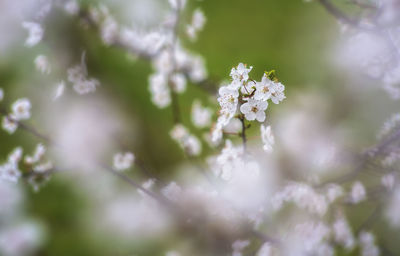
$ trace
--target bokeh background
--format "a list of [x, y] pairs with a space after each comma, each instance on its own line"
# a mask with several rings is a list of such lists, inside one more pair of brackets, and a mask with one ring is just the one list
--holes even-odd
[[[207, 23], [197, 42], [183, 41], [185, 47], [204, 56], [210, 77], [217, 82], [228, 78], [231, 67], [242, 61], [254, 67], [252, 75], [260, 78], [265, 70], [275, 69], [280, 80], [285, 84], [287, 100], [282, 105], [270, 107], [268, 117], [272, 123], [283, 112], [306, 107], [318, 113], [323, 105], [327, 125], [342, 126], [351, 141], [347, 149], [354, 153], [375, 142], [375, 135], [380, 125], [399, 104], [392, 101], [370, 81], [366, 80], [354, 90], [352, 86], [356, 83], [348, 72], [337, 64], [335, 54], [340, 35], [340, 28], [335, 20], [317, 2], [306, 3], [299, 0], [204, 0], [200, 1], [189, 1], [184, 17], [188, 19], [195, 8], [200, 7], [207, 17]], [[122, 148], [133, 151], [157, 175], [166, 179], [173, 177], [177, 166], [185, 160], [183, 153], [169, 137], [169, 132], [173, 126], [171, 108], [160, 110], [151, 103], [148, 87], [148, 77], [152, 70], [151, 64], [127, 55], [124, 51], [104, 45], [95, 31], [85, 29], [73, 18], [56, 11], [45, 21], [46, 33], [45, 44], [32, 49], [24, 47], [25, 32], [20, 25], [20, 16], [11, 14], [19, 13], [21, 6], [9, 0], [0, 0], [0, 24], [2, 43], [0, 50], [0, 85], [5, 91], [9, 102], [23, 95], [29, 96], [33, 103], [33, 118], [30, 122], [43, 131], [51, 135], [51, 131], [45, 131], [44, 116], [50, 107], [58, 116], [58, 120], [87, 101], [94, 102], [95, 112], [103, 119], [118, 117], [124, 119], [123, 128], [111, 138]], [[165, 236], [157, 240], [138, 236], [120, 238], [104, 228], [96, 228], [92, 198], [75, 182], [85, 176], [74, 178], [55, 175], [38, 193], [25, 186], [27, 196], [23, 206], [27, 215], [41, 223], [45, 231], [44, 244], [35, 255], [45, 256], [82, 255], [161, 255], [173, 245], [182, 242], [173, 235]], [[66, 104], [67, 100], [61, 99], [62, 103], [40, 104], [58, 80], [50, 81], [34, 69], [34, 58], [41, 52], [59, 59], [78, 62], [82, 51], [86, 52], [89, 74], [102, 82], [97, 93], [83, 97], [66, 92], [76, 100]], [[158, 21], [168, 3], [162, 0], [105, 1], [120, 22], [150, 27]], [[215, 99], [196, 86], [189, 85], [186, 92], [179, 99], [184, 123], [197, 135], [202, 136], [203, 132], [190, 125], [191, 106], [194, 99], [199, 99], [217, 112], [217, 105]], [[20, 130], [11, 136], [0, 130], [0, 156], [4, 159], [15, 146], [22, 145], [30, 152], [38, 141]], [[92, 193], [109, 193], [104, 182], [93, 173], [85, 178], [92, 179]], [[215, 152], [204, 144], [204, 155]], [[318, 102], [316, 105], [305, 103], [309, 97]], [[89, 147], [98, 147], [95, 143]], [[102, 101], [95, 101], [100, 97]]]

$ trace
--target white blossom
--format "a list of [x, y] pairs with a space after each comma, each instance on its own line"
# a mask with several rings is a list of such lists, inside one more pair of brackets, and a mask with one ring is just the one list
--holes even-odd
[[273, 252], [271, 244], [269, 242], [265, 242], [267, 243], [264, 243], [258, 251], [256, 256], [273, 256]]
[[34, 62], [35, 62], [36, 69], [40, 71], [41, 73], [46, 74], [50, 74], [51, 70], [51, 66], [47, 57], [43, 55], [38, 55], [40, 56], [37, 56]]
[[170, 90], [169, 89], [166, 75], [162, 73], [158, 73], [151, 75], [149, 78], [150, 83], [149, 85], [149, 89], [151, 93], [153, 103], [160, 108], [164, 108], [168, 106], [171, 102]]
[[345, 218], [341, 216], [337, 218], [333, 224], [332, 228], [334, 236], [335, 241], [340, 244], [345, 248], [349, 250], [351, 250], [355, 245], [355, 240], [353, 234], [349, 225]]
[[24, 162], [27, 164], [31, 165], [36, 163], [40, 161], [45, 154], [46, 152], [46, 147], [42, 144], [38, 144], [36, 147], [34, 152], [33, 155], [29, 156], [30, 155], [26, 156], [25, 155]]
[[161, 190], [162, 194], [167, 198], [172, 201], [177, 201], [179, 197], [182, 192], [182, 190], [180, 186], [175, 182], [172, 182], [169, 184]]
[[169, 3], [173, 9], [183, 9], [185, 7], [186, 1], [187, 0], [168, 0]]
[[198, 139], [198, 138], [193, 135], [191, 135], [183, 125], [179, 124], [176, 124], [172, 130], [171, 129], [170, 135], [180, 146], [187, 154], [191, 156], [195, 156], [200, 154], [202, 149], [201, 143]]
[[251, 99], [250, 99], [240, 107], [240, 111], [244, 114], [246, 119], [250, 121], [256, 120], [260, 122], [264, 122], [266, 117], [265, 111], [268, 107], [268, 102], [264, 101], [259, 101]]
[[7, 162], [0, 166], [0, 179], [16, 183], [22, 175], [20, 170], [19, 169], [18, 164], [22, 157], [22, 148], [18, 147], [15, 149], [9, 154]]
[[199, 128], [203, 128], [209, 126], [211, 122], [212, 112], [212, 110], [210, 108], [202, 107], [201, 102], [197, 100], [193, 102], [192, 109], [191, 118], [194, 125]]
[[18, 127], [18, 123], [16, 122], [11, 118], [7, 116], [4, 116], [2, 120], [2, 128], [7, 132], [10, 134], [13, 134], [16, 130]]
[[193, 14], [191, 24], [187, 25], [186, 30], [187, 35], [188, 35], [191, 40], [196, 40], [198, 31], [199, 31], [203, 28], [206, 21], [205, 15], [204, 14], [200, 9], [196, 9]]
[[357, 181], [355, 182], [354, 182], [352, 187], [351, 190], [350, 198], [351, 202], [355, 204], [365, 200], [366, 198], [366, 191], [364, 186], [361, 182]]
[[393, 189], [395, 185], [395, 175], [393, 173], [389, 173], [389, 174], [384, 175], [381, 180], [382, 185], [389, 190], [393, 190]]
[[118, 153], [114, 155], [113, 160], [113, 166], [115, 170], [122, 171], [131, 168], [135, 158], [134, 154], [130, 152], [125, 152], [127, 153]]
[[233, 251], [232, 256], [241, 256], [243, 255], [242, 252], [246, 247], [250, 245], [250, 241], [248, 240], [236, 240], [232, 245], [232, 247]]
[[273, 136], [271, 126], [260, 125], [261, 134], [261, 138], [264, 145], [263, 146], [264, 151], [268, 152], [272, 152], [275, 141], [274, 134]]
[[386, 206], [385, 212], [385, 216], [389, 223], [393, 226], [399, 228], [400, 226], [400, 186], [397, 185], [393, 190], [393, 192], [388, 201], [387, 208]]
[[0, 88], [0, 103], [4, 98], [4, 92], [2, 88]]
[[304, 209], [312, 213], [315, 213], [321, 216], [325, 215], [328, 208], [328, 202], [326, 197], [322, 194], [317, 193], [312, 187], [308, 185], [303, 183], [299, 183], [291, 182], [279, 192], [274, 195], [271, 201], [274, 210], [280, 210], [285, 202], [292, 202], [296, 204], [299, 208]]
[[72, 83], [73, 84], [73, 88], [78, 94], [82, 95], [94, 92], [100, 84], [100, 82], [96, 79], [92, 78], [88, 78], [87, 67], [86, 68], [85, 57], [85, 53], [82, 54], [82, 59], [81, 64], [72, 67], [67, 70], [68, 76], [68, 81]]
[[78, 2], [75, 0], [67, 0], [65, 4], [64, 5], [64, 9], [66, 12], [67, 13], [71, 15], [77, 15], [79, 12], [80, 8]]
[[30, 109], [31, 111], [31, 105], [30, 101], [26, 98], [21, 98], [23, 99], [19, 99], [13, 103], [11, 107], [12, 111], [12, 118], [17, 121], [29, 119], [31, 116]]
[[179, 93], [183, 93], [186, 89], [186, 79], [184, 75], [180, 73], [176, 73], [172, 75], [170, 79], [171, 81], [172, 88], [173, 88], [175, 92]]
[[234, 81], [236, 80], [242, 82], [246, 82], [249, 78], [249, 73], [252, 69], [254, 67], [250, 66], [248, 69], [247, 66], [245, 64], [241, 63], [239, 63], [239, 64], [235, 69], [235, 67], [231, 69], [230, 75], [231, 77]]
[[375, 239], [372, 233], [364, 231], [362, 231], [359, 236], [359, 241], [361, 248], [361, 255], [364, 256], [376, 256], [380, 255], [380, 253], [379, 249], [375, 244]]
[[43, 37], [44, 31], [42, 27], [39, 23], [31, 22], [23, 22], [22, 27], [28, 30], [28, 37], [25, 43], [26, 46], [31, 47], [35, 46], [37, 44], [41, 41]]

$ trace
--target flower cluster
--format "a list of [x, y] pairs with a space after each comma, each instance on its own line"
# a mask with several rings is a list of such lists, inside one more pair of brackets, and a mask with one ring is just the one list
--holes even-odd
[[81, 63], [68, 69], [68, 81], [72, 83], [73, 84], [73, 88], [77, 93], [82, 95], [94, 92], [96, 89], [100, 84], [100, 83], [97, 79], [93, 78], [88, 78], [88, 74], [86, 65], [85, 60], [85, 54], [83, 54]]
[[171, 130], [170, 135], [181, 147], [189, 156], [196, 156], [200, 154], [202, 150], [202, 146], [200, 140], [199, 142], [198, 138], [188, 132], [188, 131], [183, 125], [179, 124], [178, 124]]
[[2, 128], [6, 131], [11, 134], [15, 132], [18, 127], [18, 122], [20, 121], [29, 119], [31, 116], [31, 105], [30, 101], [26, 98], [21, 98], [14, 102], [11, 106], [11, 113], [3, 117], [2, 124]]
[[[237, 115], [240, 118], [250, 121], [256, 120], [261, 123], [265, 121], [266, 117], [265, 111], [268, 109], [268, 100], [271, 100], [273, 103], [278, 104], [285, 98], [284, 91], [285, 87], [277, 79], [274, 71], [266, 72], [263, 76], [260, 82], [254, 80], [249, 78], [249, 74], [253, 67], [248, 67], [241, 62], [237, 67], [232, 68], [230, 75], [232, 80], [230, 84], [223, 86], [219, 89], [219, 96], [218, 101], [221, 108], [219, 117], [213, 131], [212, 136], [212, 141], [218, 141], [222, 138], [223, 132], [223, 128], [228, 125], [231, 119]], [[262, 130], [264, 135], [266, 135], [265, 130]], [[271, 140], [267, 140], [270, 144], [271, 144]], [[241, 112], [238, 114], [238, 109]]]

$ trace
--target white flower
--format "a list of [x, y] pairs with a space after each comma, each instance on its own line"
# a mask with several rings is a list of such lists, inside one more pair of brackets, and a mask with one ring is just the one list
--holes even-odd
[[186, 0], [168, 0], [169, 2], [169, 3], [173, 9], [183, 9], [186, 3]]
[[395, 183], [395, 177], [393, 173], [389, 173], [391, 174], [387, 174], [382, 177], [381, 182], [383, 186], [389, 190], [393, 190]]
[[68, 79], [72, 84], [77, 83], [85, 79], [87, 75], [87, 71], [85, 66], [83, 65], [77, 65], [73, 67], [72, 67], [67, 70], [68, 75]]
[[44, 155], [46, 151], [46, 147], [42, 144], [38, 144], [36, 147], [34, 152], [32, 156], [25, 156], [24, 162], [31, 165], [36, 163], [40, 161]]
[[218, 101], [220, 105], [222, 110], [221, 111], [225, 113], [228, 113], [233, 115], [236, 111], [237, 107], [239, 93], [236, 89], [232, 89], [232, 88], [228, 86], [224, 86], [219, 89], [219, 96]]
[[62, 96], [65, 90], [65, 83], [66, 82], [62, 81], [60, 82], [55, 86], [57, 86], [55, 91], [54, 93], [53, 100], [56, 100]]
[[251, 68], [246, 68], [246, 65], [242, 63], [238, 63], [240, 64], [235, 68], [232, 68], [230, 74], [230, 75], [233, 80], [237, 80], [241, 82], [246, 82], [249, 78], [249, 73], [252, 69], [252, 66], [249, 67]]
[[101, 25], [100, 30], [101, 28], [101, 36], [103, 41], [106, 45], [110, 45], [113, 44], [113, 43], [119, 35], [119, 29], [118, 24], [114, 19], [113, 17], [109, 16], [108, 15]]
[[186, 89], [186, 79], [184, 75], [180, 73], [176, 73], [171, 76], [172, 89], [173, 88], [175, 92], [180, 93], [184, 92]]
[[268, 242], [267, 242], [263, 244], [257, 253], [257, 255], [255, 256], [272, 256], [273, 254], [272, 248], [270, 243]]
[[334, 236], [335, 241], [340, 244], [347, 249], [351, 249], [353, 248], [355, 244], [355, 240], [352, 232], [350, 227], [348, 223], [344, 217], [340, 217], [335, 220], [335, 221], [332, 228]]
[[195, 126], [199, 128], [203, 128], [209, 126], [211, 122], [211, 120], [212, 112], [210, 108], [202, 107], [200, 102], [196, 100], [193, 104], [192, 107], [192, 116], [191, 114], [192, 121]]
[[0, 179], [16, 183], [22, 175], [19, 169], [18, 168], [18, 164], [22, 157], [23, 152], [21, 147], [18, 147], [12, 151], [8, 157], [8, 162], [0, 166]]
[[264, 101], [259, 101], [251, 99], [250, 99], [240, 107], [240, 111], [244, 114], [246, 119], [250, 121], [256, 120], [260, 122], [264, 122], [266, 117], [265, 110], [266, 110], [268, 106], [268, 102]]
[[71, 15], [75, 15], [79, 13], [79, 9], [80, 9], [77, 1], [75, 0], [68, 0], [64, 5], [64, 9], [67, 13]]
[[20, 147], [15, 148], [13, 151], [12, 151], [8, 157], [8, 162], [13, 164], [17, 165], [22, 158], [23, 153], [23, 149]]
[[242, 256], [242, 252], [246, 247], [250, 245], [250, 241], [248, 240], [236, 240], [232, 245], [233, 252], [232, 256]]
[[31, 47], [35, 46], [37, 44], [41, 41], [43, 37], [44, 31], [40, 24], [39, 23], [31, 22], [23, 22], [22, 27], [23, 25], [23, 28], [27, 29], [29, 34], [27, 39], [25, 43], [26, 46]]
[[4, 98], [4, 92], [2, 88], [0, 88], [0, 100], [1, 102]]
[[96, 89], [100, 84], [100, 82], [96, 79], [91, 79], [89, 80], [84, 80], [74, 84], [73, 88], [78, 94], [82, 95], [94, 92]]
[[200, 9], [196, 9], [193, 14], [192, 21], [192, 26], [198, 30], [202, 29], [204, 27], [206, 20], [206, 18], [202, 10]]
[[180, 124], [176, 124], [172, 130], [171, 129], [170, 135], [181, 147], [187, 154], [191, 156], [200, 154], [202, 149], [201, 144], [197, 137], [194, 137], [196, 136], [190, 134], [184, 126]]
[[116, 170], [121, 171], [131, 168], [135, 158], [134, 154], [130, 152], [125, 152], [127, 153], [118, 153], [114, 155], [113, 162], [113, 166]]
[[13, 134], [16, 130], [18, 127], [18, 123], [16, 122], [11, 118], [7, 116], [4, 116], [2, 122], [2, 128], [10, 134]]
[[279, 83], [273, 83], [273, 85], [271, 89], [271, 99], [273, 103], [278, 104], [286, 98], [284, 94], [284, 90], [285, 88], [283, 84]]
[[272, 152], [275, 141], [274, 135], [272, 133], [271, 126], [260, 125], [261, 134], [261, 138], [264, 144], [263, 147], [264, 151], [268, 152]]
[[1, 179], [15, 183], [18, 182], [18, 181], [22, 174], [16, 165], [11, 163], [7, 163], [1, 166], [0, 167], [0, 177]]
[[23, 99], [18, 99], [17, 101], [13, 103], [11, 107], [12, 111], [12, 118], [16, 120], [16, 121], [29, 119], [31, 117], [30, 108], [31, 110], [31, 105], [30, 101], [26, 98], [21, 98]]
[[256, 85], [256, 91], [254, 95], [254, 99], [259, 100], [263, 100], [265, 101], [271, 98], [271, 93], [274, 92], [274, 85], [273, 87], [274, 82], [272, 82], [265, 74], [262, 78], [261, 82], [257, 82]]
[[179, 196], [182, 192], [182, 190], [180, 186], [175, 183], [177, 182], [172, 182], [169, 184], [161, 190], [162, 194], [167, 198], [172, 201], [177, 201], [179, 197]]
[[178, 252], [174, 251], [169, 251], [164, 255], [167, 256], [180, 256], [182, 255]]
[[351, 192], [350, 197], [351, 202], [355, 204], [365, 200], [366, 198], [366, 191], [364, 186], [361, 182], [357, 181], [353, 184]]
[[51, 67], [47, 57], [43, 55], [40, 55], [36, 57], [34, 62], [37, 69], [38, 70], [42, 73], [45, 74], [50, 74], [51, 70]]
[[362, 256], [377, 256], [380, 254], [379, 249], [375, 244], [375, 239], [372, 233], [363, 231], [360, 233], [359, 240], [361, 248]]
[[193, 14], [192, 20], [191, 24], [187, 25], [186, 30], [187, 35], [188, 35], [191, 40], [196, 40], [198, 31], [199, 31], [203, 28], [206, 21], [206, 19], [203, 12], [199, 9], [196, 9]]
[[167, 84], [167, 78], [165, 74], [161, 73], [157, 73], [152, 75], [149, 77], [149, 88], [152, 96], [152, 100], [154, 104], [160, 108], [164, 108], [168, 106], [171, 102], [170, 90]]

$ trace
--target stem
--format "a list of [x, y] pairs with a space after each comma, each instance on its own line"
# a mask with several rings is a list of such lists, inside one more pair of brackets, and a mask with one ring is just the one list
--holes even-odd
[[240, 135], [242, 139], [243, 148], [246, 153], [247, 149], [247, 145], [246, 128], [245, 119], [243, 115], [242, 114], [239, 118], [242, 124], [242, 130], [240, 134]]

